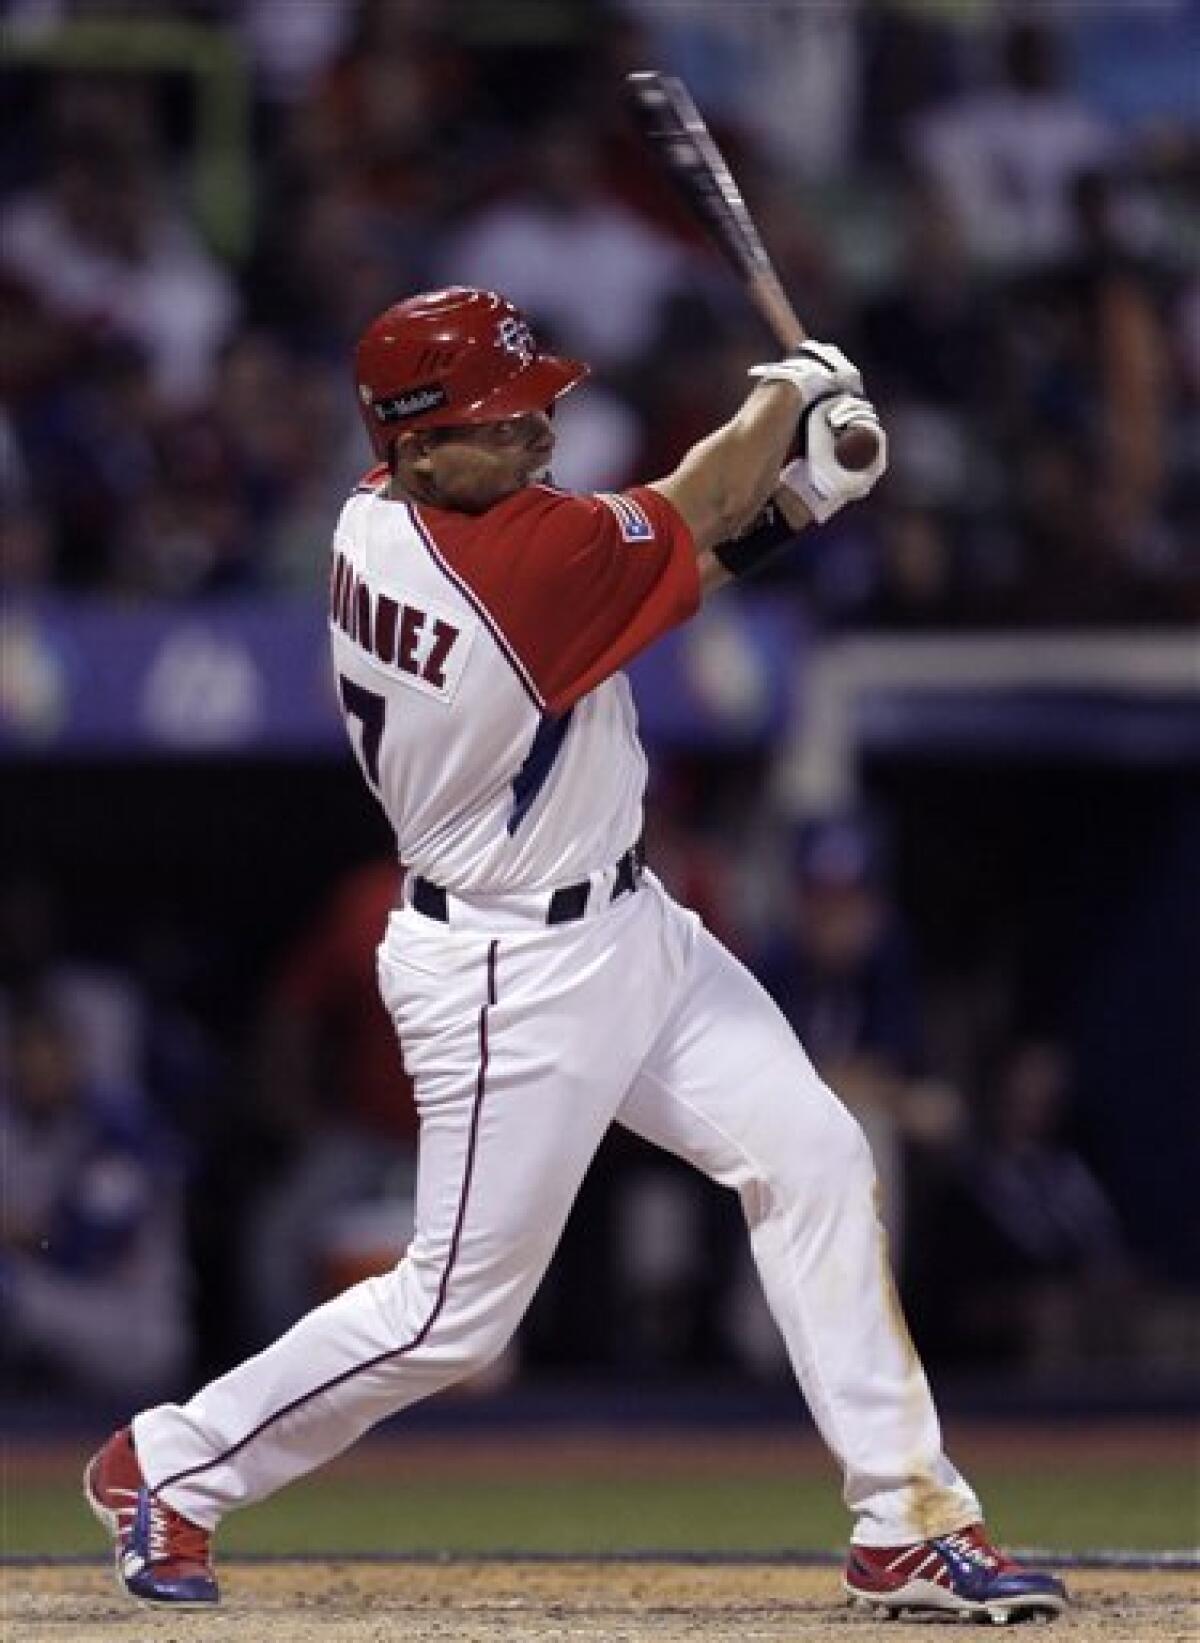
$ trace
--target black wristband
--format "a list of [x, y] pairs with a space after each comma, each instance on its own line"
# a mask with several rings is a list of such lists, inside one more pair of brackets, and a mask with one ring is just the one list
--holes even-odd
[[752, 575], [792, 542], [798, 533], [774, 502], [769, 503], [740, 536], [717, 544], [712, 551], [723, 567], [734, 577], [739, 579]]

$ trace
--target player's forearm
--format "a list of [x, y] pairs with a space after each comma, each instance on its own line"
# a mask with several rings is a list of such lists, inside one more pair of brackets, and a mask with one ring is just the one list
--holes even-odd
[[801, 405], [787, 384], [767, 383], [749, 396], [737, 415], [710, 439], [714, 484], [719, 487], [724, 503], [724, 524], [729, 527], [722, 535], [735, 534], [745, 529], [763, 509], [779, 483], [779, 473], [793, 442]]
[[698, 556], [702, 598], [741, 576], [754, 574], [787, 550], [812, 520], [807, 508], [791, 489], [777, 482], [768, 503], [741, 537], [718, 545], [715, 549], [705, 549]]
[[743, 531], [770, 498], [792, 441], [801, 407], [798, 395], [788, 383], [766, 382], [753, 391], [733, 418], [692, 447], [673, 474], [654, 485], [669, 498], [689, 523], [698, 555]]

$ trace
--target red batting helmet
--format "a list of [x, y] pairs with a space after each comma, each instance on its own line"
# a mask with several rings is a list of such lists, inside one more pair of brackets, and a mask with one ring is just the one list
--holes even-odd
[[455, 287], [418, 295], [391, 306], [367, 327], [357, 345], [355, 367], [360, 410], [376, 455], [386, 460], [392, 443], [405, 429], [487, 422], [544, 408], [588, 374], [587, 365], [540, 352], [526, 320], [512, 304], [494, 292], [466, 287]]

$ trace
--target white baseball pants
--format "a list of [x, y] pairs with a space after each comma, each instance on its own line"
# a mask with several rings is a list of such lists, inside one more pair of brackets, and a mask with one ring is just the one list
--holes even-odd
[[552, 1256], [576, 1192], [605, 1131], [614, 1119], [739, 1193], [764, 1289], [813, 1417], [840, 1466], [857, 1542], [885, 1546], [952, 1531], [981, 1516], [975, 1496], [944, 1455], [930, 1392], [900, 1313], [876, 1210], [872, 1161], [859, 1126], [819, 1079], [781, 1014], [750, 974], [647, 874], [640, 888], [593, 917], [554, 927], [475, 911], [445, 926], [407, 908], [392, 915], [379, 955], [381, 989], [403, 1043], [422, 1118], [415, 1237], [391, 1273], [361, 1283], [306, 1316], [270, 1348], [204, 1388], [187, 1404], [155, 1407], [135, 1419], [135, 1441], [146, 1480], [179, 1512], [210, 1530], [229, 1509], [260, 1499], [339, 1453], [379, 1420], [486, 1365], [510, 1340]]

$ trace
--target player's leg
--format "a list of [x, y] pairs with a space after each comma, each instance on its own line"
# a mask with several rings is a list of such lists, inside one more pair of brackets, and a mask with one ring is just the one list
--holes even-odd
[[605, 917], [563, 930], [491, 941], [472, 937], [425, 939], [417, 913], [381, 958], [385, 995], [397, 1021], [422, 1115], [415, 1237], [396, 1270], [358, 1285], [310, 1314], [267, 1350], [205, 1388], [186, 1404], [152, 1408], [134, 1422], [136, 1448], [147, 1482], [177, 1511], [208, 1530], [232, 1507], [254, 1501], [332, 1457], [380, 1419], [485, 1365], [510, 1339], [549, 1261], [582, 1177], [627, 1085], [657, 1032], [662, 992], [655, 970], [673, 959], [662, 947], [650, 898], [637, 897]]
[[858, 1123], [820, 1080], [783, 1017], [755, 979], [702, 928], [696, 933], [687, 980], [678, 1003], [617, 1115], [621, 1124], [692, 1163], [740, 1196], [764, 1290], [817, 1426], [844, 1470], [845, 1500], [856, 1519], [855, 1538], [864, 1544], [891, 1545], [959, 1529], [981, 1515], [976, 1497], [944, 1455], [935, 1407], [900, 1310], [878, 1215], [872, 1159]]

